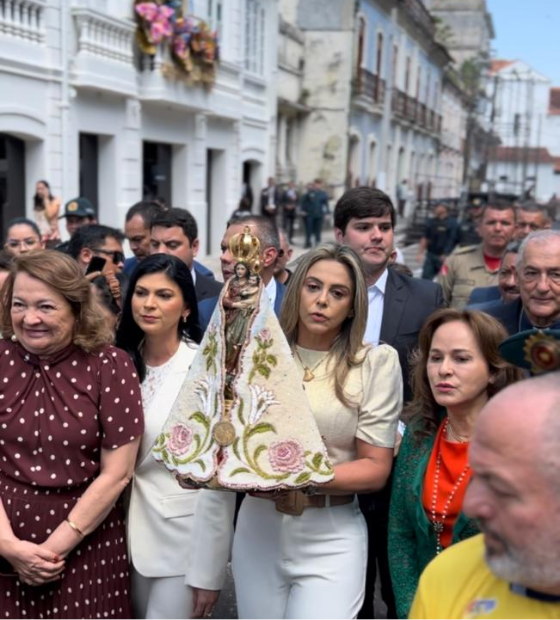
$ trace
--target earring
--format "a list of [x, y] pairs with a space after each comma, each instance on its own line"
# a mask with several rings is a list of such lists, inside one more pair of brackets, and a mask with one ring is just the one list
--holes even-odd
[[183, 322], [186, 323], [188, 318], [188, 315], [186, 315], [182, 317]]
[[11, 338], [12, 342], [17, 342], [17, 338], [15, 334], [12, 334]]

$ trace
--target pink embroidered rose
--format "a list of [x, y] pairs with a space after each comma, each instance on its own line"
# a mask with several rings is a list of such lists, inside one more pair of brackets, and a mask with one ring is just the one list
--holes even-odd
[[293, 473], [298, 473], [305, 467], [303, 448], [301, 444], [294, 440], [287, 440], [273, 443], [270, 447], [268, 453], [269, 460], [272, 467], [276, 472]]
[[190, 427], [179, 423], [172, 427], [167, 443], [167, 448], [170, 453], [176, 456], [184, 455], [188, 450], [193, 440], [194, 433]]
[[269, 329], [267, 328], [263, 328], [259, 333], [260, 338], [264, 341], [268, 341], [271, 337], [271, 333]]

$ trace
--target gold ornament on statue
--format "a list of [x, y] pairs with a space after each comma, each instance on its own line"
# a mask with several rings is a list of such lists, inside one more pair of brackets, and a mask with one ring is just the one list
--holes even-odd
[[241, 262], [247, 265], [251, 272], [258, 274], [262, 267], [260, 259], [260, 243], [259, 239], [251, 234], [249, 226], [245, 226], [243, 232], [232, 236], [229, 242], [229, 248], [236, 262]]

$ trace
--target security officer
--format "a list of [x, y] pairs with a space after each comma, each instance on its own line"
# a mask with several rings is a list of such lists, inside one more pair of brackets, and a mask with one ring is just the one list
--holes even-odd
[[482, 240], [480, 244], [457, 249], [447, 258], [439, 276], [446, 302], [450, 307], [461, 309], [466, 306], [473, 288], [492, 286], [498, 284], [498, 275], [501, 257], [506, 247], [513, 237], [515, 230], [515, 208], [509, 203], [497, 202], [484, 206], [479, 230]]
[[434, 216], [427, 221], [424, 235], [421, 240], [417, 257], [417, 262], [422, 262], [426, 253], [423, 267], [422, 278], [432, 280], [439, 272], [446, 257], [450, 255], [455, 245], [457, 223], [454, 217], [450, 216], [448, 206], [442, 203], [435, 205], [434, 212]]
[[[95, 210], [89, 200], [84, 197], [78, 197], [68, 201], [65, 205], [64, 212], [59, 219], [66, 218], [66, 228], [70, 238], [76, 230], [82, 226], [90, 224], [97, 223]], [[55, 250], [65, 253], [68, 251], [68, 240], [56, 246]]]
[[482, 200], [476, 198], [468, 206], [467, 211], [459, 223], [456, 230], [456, 245], [462, 247], [479, 244], [481, 242], [481, 238], [478, 229], [483, 208]]

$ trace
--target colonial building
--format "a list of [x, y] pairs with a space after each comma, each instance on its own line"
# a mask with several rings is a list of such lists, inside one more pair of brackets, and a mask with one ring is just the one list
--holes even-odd
[[[199, 223], [202, 252], [217, 252], [224, 223], [238, 203], [242, 181], [248, 181], [257, 193], [273, 166], [276, 143], [276, 93], [278, 13], [277, 0], [185, 0], [183, 9], [188, 29], [217, 33], [220, 59], [214, 74], [209, 67], [214, 59], [211, 42], [203, 45], [204, 63], [192, 66], [195, 50], [178, 65], [182, 42], [164, 37], [157, 45], [137, 47], [138, 16], [133, 0], [9, 0], [0, 9], [0, 75], [3, 88], [0, 109], [0, 200], [3, 224], [12, 217], [31, 213], [36, 180], [48, 179], [55, 194], [65, 200], [85, 194], [97, 208], [100, 222], [122, 227], [126, 209], [144, 196], [158, 196], [171, 205], [190, 208]], [[142, 21], [144, 37], [159, 36], [148, 18]], [[198, 71], [211, 74], [200, 81]]]
[[[277, 155], [277, 170], [284, 172], [291, 153], [293, 177], [304, 184], [316, 177], [324, 178], [336, 197], [350, 186], [361, 184], [376, 185], [395, 197], [397, 184], [406, 178], [411, 196], [428, 196], [434, 187], [442, 126], [442, 89], [443, 69], [451, 60], [447, 52], [435, 39], [435, 23], [420, 0], [344, 0], [282, 0], [281, 45], [279, 71], [290, 75], [291, 90], [287, 89], [288, 77], [279, 82], [279, 95], [284, 92], [279, 99], [279, 151]], [[280, 122], [283, 115], [293, 120]]]
[[486, 0], [425, 0], [425, 4], [432, 14], [447, 30], [447, 36], [444, 36], [445, 44], [452, 56], [458, 68], [465, 62], [481, 56], [489, 57], [492, 40], [495, 36], [493, 21], [491, 15], [488, 11]]
[[499, 60], [492, 61], [487, 85], [488, 97], [492, 102], [487, 121], [500, 140], [500, 144], [489, 149], [487, 178], [490, 189], [518, 195], [530, 196], [540, 201], [549, 201], [555, 193], [560, 196], [560, 128], [557, 89], [551, 88], [551, 81], [522, 60]]

